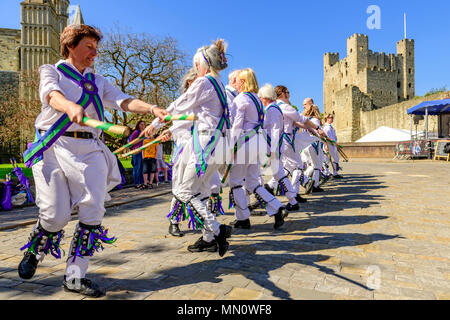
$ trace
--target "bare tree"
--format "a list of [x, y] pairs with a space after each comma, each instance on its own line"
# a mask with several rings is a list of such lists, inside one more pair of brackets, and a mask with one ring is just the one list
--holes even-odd
[[[181, 79], [187, 69], [185, 58], [186, 54], [180, 49], [176, 40], [171, 37], [159, 38], [145, 33], [135, 34], [121, 30], [117, 24], [111, 32], [107, 33], [101, 43], [96, 68], [98, 72], [110, 80], [124, 92], [132, 96], [161, 107], [165, 107], [176, 98], [178, 92]], [[152, 117], [129, 114], [112, 110], [108, 110], [112, 115], [110, 121], [116, 124], [128, 125], [136, 122], [141, 119], [150, 121]]]
[[20, 95], [17, 87], [13, 86], [4, 89], [0, 103], [0, 144], [13, 146], [11, 155], [19, 158], [26, 148], [27, 143], [33, 141], [35, 134], [35, 128], [34, 124], [37, 116], [40, 113], [42, 105], [37, 95], [39, 84], [39, 76], [37, 72], [32, 74], [22, 74], [20, 84]]

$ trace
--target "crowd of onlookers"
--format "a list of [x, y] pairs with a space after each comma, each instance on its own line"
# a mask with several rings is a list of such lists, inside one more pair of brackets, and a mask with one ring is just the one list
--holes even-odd
[[[164, 160], [162, 144], [156, 143], [158, 144], [153, 144], [146, 148], [141, 152], [132, 156], [133, 176], [135, 187], [139, 189], [152, 189], [158, 186], [160, 182], [159, 176], [162, 171], [164, 177], [161, 182], [162, 183], [169, 183], [168, 176], [168, 167]], [[136, 124], [136, 128], [128, 140], [131, 141], [137, 138], [146, 127], [145, 121], [140, 121]], [[130, 148], [134, 150], [143, 146], [143, 145], [153, 141], [156, 137], [149, 137], [140, 142], [132, 147]]]

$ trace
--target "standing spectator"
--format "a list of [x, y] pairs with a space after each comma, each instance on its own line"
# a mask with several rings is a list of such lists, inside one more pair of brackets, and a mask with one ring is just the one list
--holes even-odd
[[[143, 150], [142, 154], [143, 160], [143, 166], [144, 184], [142, 189], [149, 189], [147, 188], [153, 189], [153, 181], [156, 177], [157, 167], [156, 163], [157, 151], [160, 143], [150, 145], [150, 146]], [[146, 142], [148, 143], [154, 141], [153, 137], [151, 137], [151, 140]], [[157, 180], [156, 182], [157, 186], [158, 184]]]
[[[132, 156], [133, 176], [134, 183], [136, 188], [142, 188], [144, 184], [143, 173], [142, 153], [139, 153]], [[136, 125], [135, 130], [132, 134], [129, 139], [129, 141], [131, 141], [139, 137], [139, 136], [144, 129], [145, 129], [146, 125], [144, 121], [139, 121]], [[131, 147], [131, 150], [134, 150], [138, 148], [142, 147], [143, 144], [144, 143], [140, 142]]]
[[159, 181], [159, 172], [163, 171], [164, 173], [164, 183], [169, 183], [168, 178], [168, 168], [164, 160], [163, 149], [162, 143], [158, 145], [157, 154], [157, 173], [158, 173], [156, 178], [158, 183]]

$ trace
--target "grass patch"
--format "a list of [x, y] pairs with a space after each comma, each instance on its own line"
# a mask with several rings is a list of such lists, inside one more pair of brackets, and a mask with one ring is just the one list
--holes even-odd
[[[12, 172], [13, 168], [14, 167], [10, 164], [0, 164], [0, 179], [4, 180], [6, 175]], [[25, 168], [24, 164], [22, 163], [17, 165], [22, 169], [22, 170], [26, 177], [32, 177], [32, 169], [30, 168]]]

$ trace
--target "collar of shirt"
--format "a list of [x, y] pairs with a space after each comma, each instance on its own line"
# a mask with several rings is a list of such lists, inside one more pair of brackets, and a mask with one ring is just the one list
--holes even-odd
[[84, 76], [89, 73], [94, 73], [94, 70], [92, 68], [88, 67], [85, 69], [83, 73], [82, 73], [73, 65], [66, 60], [59, 60], [55, 65], [56, 67], [63, 63], [69, 66], [75, 70], [77, 71]]

